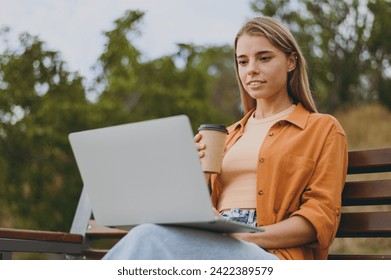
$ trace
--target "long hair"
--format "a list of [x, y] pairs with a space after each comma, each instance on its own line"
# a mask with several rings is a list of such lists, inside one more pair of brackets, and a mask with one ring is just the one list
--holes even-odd
[[[266, 37], [275, 47], [283, 52], [288, 56], [293, 53], [296, 57], [296, 66], [294, 70], [288, 73], [288, 79], [287, 88], [288, 94], [295, 104], [300, 102], [309, 112], [318, 112], [312, 96], [309, 84], [307, 64], [297, 43], [290, 31], [280, 22], [270, 17], [256, 17], [246, 22], [244, 26], [239, 31], [235, 39], [235, 43], [234, 48], [236, 57], [237, 45], [238, 40], [242, 35], [259, 36]], [[244, 88], [239, 78], [237, 61], [235, 62], [236, 70], [236, 74], [240, 90], [244, 114], [256, 107], [256, 100], [249, 95]]]

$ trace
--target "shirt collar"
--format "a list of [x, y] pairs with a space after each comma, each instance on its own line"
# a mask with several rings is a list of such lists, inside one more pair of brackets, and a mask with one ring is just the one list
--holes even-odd
[[[287, 121], [293, 124], [302, 129], [306, 127], [307, 122], [310, 112], [305, 109], [301, 103], [298, 103], [292, 113], [290, 113], [287, 117], [280, 121]], [[247, 121], [255, 110], [255, 108], [250, 111], [239, 121], [234, 124], [228, 128], [229, 132], [237, 130], [243, 130], [245, 125]]]
[[296, 107], [291, 114], [290, 114], [286, 117], [286, 121], [287, 121], [297, 126], [302, 129], [303, 129], [306, 127], [309, 115], [310, 115], [310, 112], [304, 108], [302, 104], [300, 103], [298, 103]]
[[255, 108], [254, 108], [248, 112], [241, 120], [235, 123], [229, 127], [228, 128], [229, 133], [233, 132], [231, 131], [240, 130], [242, 133], [244, 128], [244, 127], [247, 121], [255, 110]]

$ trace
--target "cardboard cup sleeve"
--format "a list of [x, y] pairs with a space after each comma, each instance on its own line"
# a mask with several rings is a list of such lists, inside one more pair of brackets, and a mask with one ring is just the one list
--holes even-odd
[[204, 172], [209, 173], [216, 174], [221, 172], [222, 161], [223, 157], [224, 149], [228, 131], [224, 125], [216, 124], [203, 124], [198, 128], [198, 132], [202, 135], [202, 141], [206, 146], [204, 151], [205, 155], [201, 159], [201, 165]]

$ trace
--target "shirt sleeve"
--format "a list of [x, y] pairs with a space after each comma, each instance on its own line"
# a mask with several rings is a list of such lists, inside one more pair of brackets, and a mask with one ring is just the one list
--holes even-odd
[[339, 225], [341, 212], [341, 197], [347, 171], [347, 146], [345, 134], [337, 122], [330, 130], [324, 142], [323, 148], [318, 160], [313, 174], [303, 193], [301, 200], [301, 205], [300, 209], [291, 215], [299, 215], [307, 219], [314, 227], [317, 233], [317, 246], [321, 249], [325, 249], [329, 247], [333, 241]]

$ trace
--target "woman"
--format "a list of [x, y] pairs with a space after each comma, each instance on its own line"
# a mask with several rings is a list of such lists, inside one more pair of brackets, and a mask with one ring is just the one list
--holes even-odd
[[[255, 233], [239, 233], [229, 236], [189, 229], [172, 228], [153, 225], [147, 225], [136, 227], [107, 254], [106, 258], [175, 259], [326, 259], [339, 224], [341, 205], [341, 194], [346, 175], [347, 163], [347, 149], [345, 133], [337, 121], [331, 116], [318, 113], [310, 92], [305, 59], [289, 30], [279, 22], [269, 17], [257, 17], [247, 22], [239, 32], [235, 41], [235, 53], [237, 74], [245, 117], [228, 128], [229, 132], [221, 174], [211, 176], [210, 181], [212, 189], [211, 200], [220, 215], [264, 227], [265, 232]], [[197, 134], [195, 140], [200, 156], [204, 155], [205, 144], [202, 143], [201, 135]]]

